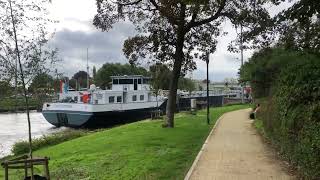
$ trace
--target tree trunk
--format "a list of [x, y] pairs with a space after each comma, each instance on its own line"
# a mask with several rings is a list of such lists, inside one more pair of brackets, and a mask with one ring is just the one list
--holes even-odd
[[166, 127], [173, 128], [174, 126], [174, 115], [176, 107], [177, 90], [178, 82], [180, 76], [181, 68], [184, 56], [183, 50], [184, 40], [184, 34], [182, 29], [178, 34], [177, 47], [176, 45], [175, 59], [173, 69], [171, 76], [170, 86], [169, 89], [169, 94], [166, 109]]

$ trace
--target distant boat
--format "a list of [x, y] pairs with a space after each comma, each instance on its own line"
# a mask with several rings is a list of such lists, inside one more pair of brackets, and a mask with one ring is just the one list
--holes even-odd
[[162, 96], [154, 96], [149, 84], [150, 78], [139, 75], [133, 75], [129, 76], [112, 76], [112, 90], [101, 90], [92, 84], [88, 91], [68, 91], [68, 85], [61, 83], [60, 93], [58, 102], [50, 103], [44, 103], [42, 113], [46, 120], [50, 123], [56, 126], [77, 127], [102, 127], [140, 119], [150, 117], [150, 112], [159, 108], [163, 108], [166, 100], [166, 98]]

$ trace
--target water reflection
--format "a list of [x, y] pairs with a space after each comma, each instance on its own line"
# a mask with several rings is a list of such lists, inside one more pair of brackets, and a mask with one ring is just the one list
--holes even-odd
[[[28, 130], [27, 117], [26, 113], [10, 113], [6, 114], [0, 114], [0, 157], [10, 154], [11, 148], [14, 143], [20, 140], [27, 140], [28, 138]], [[61, 128], [56, 128], [45, 120], [41, 113], [37, 112], [32, 112], [30, 113], [31, 123], [32, 135], [33, 137], [37, 137], [41, 136], [45, 134], [49, 134], [61, 130]]]

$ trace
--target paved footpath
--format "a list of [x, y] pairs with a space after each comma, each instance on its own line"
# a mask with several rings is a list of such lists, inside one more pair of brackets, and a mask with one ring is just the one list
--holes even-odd
[[[262, 180], [266, 179], [271, 180], [275, 179], [280, 180], [295, 179], [294, 177], [288, 174], [283, 164], [280, 160], [275, 159], [274, 153], [270, 151], [256, 132], [256, 131], [252, 125], [252, 121], [248, 118], [250, 110], [246, 109], [227, 113], [223, 115], [212, 134], [209, 136], [208, 140], [201, 153], [198, 160], [189, 173], [191, 180]], [[188, 179], [188, 174], [185, 178]]]

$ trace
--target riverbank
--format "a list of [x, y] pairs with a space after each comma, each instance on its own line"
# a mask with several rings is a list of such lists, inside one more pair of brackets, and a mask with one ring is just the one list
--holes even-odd
[[[17, 112], [21, 112], [25, 111], [25, 99], [23, 98], [17, 98], [17, 102], [15, 98], [2, 98], [4, 99], [0, 99], [0, 113]], [[33, 98], [29, 98], [29, 109], [31, 110], [35, 110], [40, 109], [38, 108], [42, 106], [41, 105], [39, 101]]]
[[[182, 112], [175, 115], [176, 128], [161, 128], [162, 120], [147, 120], [121, 126], [95, 133], [69, 141], [56, 145], [44, 148], [33, 153], [37, 156], [48, 156], [51, 158], [50, 163], [50, 171], [53, 179], [81, 179], [85, 178], [98, 179], [183, 179], [206, 138], [218, 117], [227, 112], [250, 107], [247, 105], [237, 105], [215, 108], [211, 108], [211, 123], [208, 127], [206, 123], [206, 111], [200, 111], [195, 115]], [[22, 172], [14, 171], [10, 171], [11, 175], [16, 174], [16, 179], [20, 178]], [[0, 178], [3, 178], [3, 169], [0, 173]]]

